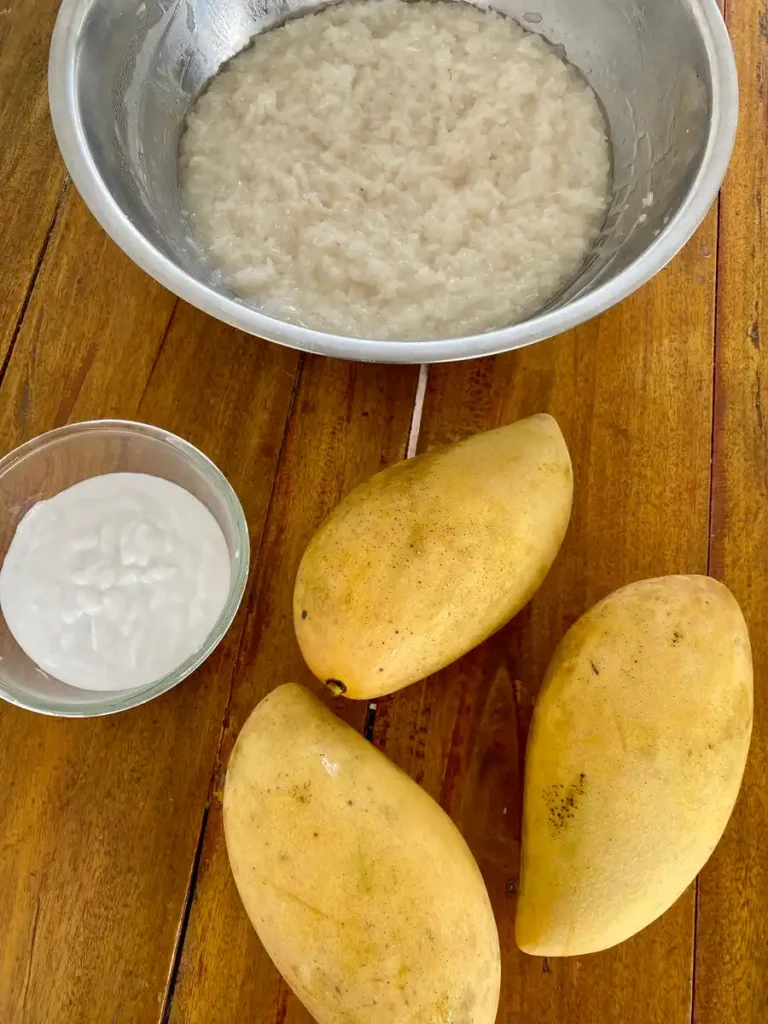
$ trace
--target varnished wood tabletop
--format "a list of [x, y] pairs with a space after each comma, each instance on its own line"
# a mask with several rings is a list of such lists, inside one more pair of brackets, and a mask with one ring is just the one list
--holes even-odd
[[[573, 453], [576, 483], [574, 513], [566, 544], [549, 578], [528, 609], [500, 634], [439, 676], [379, 702], [371, 738], [438, 799], [465, 833], [488, 882], [503, 942], [503, 985], [499, 1024], [766, 1024], [768, 1020], [768, 379], [768, 259], [763, 204], [768, 204], [768, 11], [763, 0], [729, 0], [727, 15], [740, 69], [741, 123], [735, 158], [721, 200], [683, 253], [645, 289], [597, 320], [549, 342], [503, 357], [428, 369], [422, 417], [413, 416], [420, 369], [357, 365], [298, 355], [238, 333], [178, 301], [129, 262], [97, 226], [63, 173], [48, 119], [45, 71], [57, 0], [0, 0], [0, 454], [52, 426], [89, 418], [120, 416], [159, 424], [186, 436], [220, 464], [241, 497], [251, 527], [253, 570], [243, 609], [221, 648], [193, 678], [148, 706], [105, 720], [61, 722], [0, 705], [0, 1023], [5, 1024], [306, 1024], [310, 1020], [268, 961], [237, 899], [223, 844], [220, 795], [224, 768], [238, 728], [259, 698], [284, 680], [313, 684], [294, 643], [289, 601], [297, 562], [310, 534], [342, 494], [373, 472], [405, 455], [543, 410], [557, 415]], [[756, 723], [744, 787], [727, 833], [700, 878], [662, 919], [616, 950], [580, 959], [548, 961], [519, 954], [512, 933], [518, 867], [522, 757], [532, 703], [549, 656], [566, 627], [595, 600], [628, 580], [674, 572], [709, 572], [732, 587], [749, 621], [755, 655]], [[348, 719], [363, 729], [365, 706], [337, 704]]]

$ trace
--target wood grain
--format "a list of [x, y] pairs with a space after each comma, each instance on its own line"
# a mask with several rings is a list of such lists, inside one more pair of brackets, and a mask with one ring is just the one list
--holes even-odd
[[[255, 704], [278, 684], [294, 680], [320, 690], [302, 660], [295, 639], [292, 617], [293, 584], [299, 560], [314, 530], [348, 490], [384, 466], [404, 457], [417, 378], [417, 368], [380, 367], [309, 358], [303, 371], [268, 520], [265, 543], [256, 573], [256, 592], [247, 623], [220, 760], [220, 775], [209, 815], [199, 877], [170, 1016], [172, 1024], [233, 1024], [239, 1020], [266, 1024], [309, 1024], [311, 1019], [286, 986], [264, 952], [246, 916], [234, 886], [224, 845], [220, 802], [224, 771], [235, 738]], [[362, 729], [367, 709], [365, 703], [336, 700], [334, 709]]]
[[765, 204], [768, 200], [768, 164], [765, 147], [768, 130], [768, 10], [761, 0], [741, 0], [729, 4], [728, 22], [738, 61], [741, 93], [740, 127], [733, 162], [722, 195], [713, 466], [711, 572], [733, 590], [747, 617], [753, 647], [756, 691], [753, 739], [742, 792], [728, 830], [700, 879], [694, 1020], [699, 1024], [763, 1024], [768, 1018], [768, 774], [768, 576], [766, 553], [768, 546], [768, 252]]
[[540, 411], [553, 412], [563, 428], [574, 462], [576, 492], [573, 517], [564, 548], [550, 576], [527, 610], [486, 644], [433, 679], [380, 702], [373, 739], [437, 798], [460, 826], [479, 861], [491, 893], [502, 940], [503, 976], [499, 1023], [545, 1024], [686, 1024], [690, 1021], [694, 910], [692, 890], [662, 919], [626, 945], [600, 955], [556, 962], [525, 956], [514, 948], [513, 925], [518, 868], [523, 757], [533, 699], [556, 643], [574, 619], [610, 590], [631, 580], [678, 571], [705, 572], [707, 555], [716, 220], [713, 214], [681, 256], [643, 291], [599, 319], [550, 342], [492, 360], [431, 368], [421, 435], [422, 450]]
[[[168, 694], [142, 708], [107, 719], [80, 721], [49, 720], [5, 705], [0, 706], [0, 879], [0, 1020], [28, 1024], [153, 1021], [159, 1019], [207, 799], [243, 623], [242, 614], [215, 654], [197, 674]], [[240, 494], [249, 520], [254, 551], [258, 548], [290, 404], [298, 356], [245, 336], [179, 304], [124, 257], [103, 234], [72, 191], [66, 198], [0, 392], [0, 436], [4, 450], [33, 434], [71, 420], [109, 415], [140, 418], [182, 433], [216, 460]]]
[[2, 0], [0, 7], [0, 180], [0, 325], [0, 369], [6, 359], [45, 244], [65, 178], [48, 115], [47, 84], [47, 62], [49, 41], [58, 8], [56, 0]]
[[5, 451], [45, 430], [75, 419], [114, 416], [137, 408], [174, 308], [176, 300], [122, 255], [95, 222], [73, 189], [66, 195], [2, 385], [0, 408], [0, 435]]
[[[423, 423], [422, 450], [545, 408], [560, 420], [574, 457], [577, 492], [572, 525], [561, 557], [533, 604], [502, 633], [447, 671], [380, 704], [374, 740], [442, 802], [463, 829], [488, 880], [503, 940], [504, 980], [499, 1024], [689, 1024], [748, 1024], [768, 1021], [768, 713], [765, 708], [768, 661], [768, 395], [765, 212], [768, 117], [768, 11], [764, 0], [731, 0], [728, 18], [740, 68], [742, 109], [739, 142], [720, 208], [717, 350], [713, 367], [716, 222], [714, 213], [681, 257], [641, 293], [596, 321], [551, 342], [503, 358], [431, 369]], [[320, 520], [347, 489], [404, 453], [417, 371], [307, 359], [245, 337], [178, 302], [124, 258], [96, 225], [66, 181], [47, 115], [46, 60], [58, 0], [0, 0], [0, 378], [0, 453], [53, 426], [95, 416], [133, 416], [177, 430], [212, 456], [235, 484], [248, 516], [256, 560], [243, 611], [215, 656], [192, 679], [151, 705], [106, 721], [49, 721], [0, 704], [0, 1020], [23, 1024], [150, 1024], [166, 1017], [176, 1024], [310, 1024], [257, 942], [234, 889], [222, 842], [220, 791], [228, 754], [244, 718], [266, 690], [290, 677], [313, 685], [295, 646], [290, 614], [293, 575], [304, 545]], [[731, 587], [745, 609], [753, 637], [757, 691], [755, 733], [742, 796], [722, 842], [699, 880], [693, 999], [694, 898], [692, 889], [658, 923], [612, 952], [574, 960], [545, 961], [518, 954], [512, 941], [524, 747], [535, 692], [557, 640], [583, 609], [627, 580], [673, 571], [707, 570]], [[711, 539], [708, 551], [712, 372], [715, 380]], [[337, 701], [336, 708], [361, 728], [365, 706]]]

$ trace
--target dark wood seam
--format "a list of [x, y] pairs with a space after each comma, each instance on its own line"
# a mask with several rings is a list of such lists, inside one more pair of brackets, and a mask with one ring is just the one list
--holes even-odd
[[190, 873], [181, 914], [164, 996], [160, 1016], [160, 1024], [168, 1024], [180, 966], [182, 953], [191, 912], [192, 903], [197, 881], [210, 804], [206, 804], [202, 815], [196, 848]]
[[[722, 195], [718, 195], [715, 234], [715, 261], [713, 343], [710, 455], [709, 469], [710, 475], [710, 483], [707, 530], [707, 574], [711, 573], [714, 507], [715, 493], [715, 444], [717, 419], [718, 343], [720, 320], [720, 279], [722, 248], [722, 224], [723, 210]], [[692, 961], [691, 976], [691, 999], [690, 1022], [695, 1024], [697, 1013], [697, 964], [700, 909], [700, 881], [698, 876], [695, 882]], [[723, 17], [727, 19], [728, 9], [728, 0], [724, 0], [722, 7]]]
[[43, 263], [67, 193], [70, 181], [66, 174], [47, 230], [41, 246], [28, 284], [17, 320], [12, 333], [8, 349], [0, 368], [0, 388], [1, 388], [17, 342]]
[[162, 335], [143, 389], [136, 407], [138, 415], [148, 390], [167, 339], [178, 308], [179, 300], [176, 298], [172, 307], [169, 317]]
[[201, 855], [206, 834], [209, 810], [215, 786], [220, 770], [222, 746], [229, 719], [234, 686], [241, 660], [251, 602], [256, 599], [255, 570], [259, 563], [270, 520], [281, 465], [293, 415], [296, 398], [301, 380], [305, 356], [300, 355], [285, 420], [285, 426], [275, 467], [269, 499], [251, 568], [252, 575], [250, 588], [233, 669], [230, 677], [228, 693], [209, 780], [207, 798], [191, 872], [183, 906], [180, 923], [173, 952], [165, 994], [158, 1024], [168, 1024], [169, 1020], [185, 943], [187, 929], [195, 896]]

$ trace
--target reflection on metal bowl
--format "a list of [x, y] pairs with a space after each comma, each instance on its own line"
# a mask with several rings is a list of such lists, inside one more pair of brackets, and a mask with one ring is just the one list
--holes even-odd
[[313, 0], [146, 0], [137, 7], [135, 0], [63, 0], [50, 52], [49, 87], [54, 127], [67, 166], [81, 195], [107, 232], [135, 262], [175, 293], [210, 314], [245, 331], [291, 347], [359, 360], [411, 363], [470, 358], [509, 350], [556, 334], [586, 320], [630, 294], [662, 268], [694, 232], [716, 196], [732, 151], [737, 119], [736, 73], [730, 41], [714, 0], [580, 0], [498, 0], [489, 6], [548, 38], [587, 79], [602, 103], [610, 129], [614, 178], [611, 204], [601, 237], [576, 279], [534, 316], [505, 328], [474, 336], [418, 342], [347, 338], [309, 330], [265, 316], [230, 293], [191, 238], [180, 203], [177, 178], [178, 144], [188, 110], [208, 79], [258, 33], [325, 4]]

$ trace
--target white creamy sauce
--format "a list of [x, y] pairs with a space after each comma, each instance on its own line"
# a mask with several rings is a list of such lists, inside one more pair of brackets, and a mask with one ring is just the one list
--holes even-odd
[[115, 473], [87, 479], [32, 507], [20, 522], [0, 570], [0, 609], [13, 636], [32, 662], [61, 681], [80, 688], [103, 691], [142, 687], [170, 672], [201, 647], [225, 605], [230, 585], [230, 558], [225, 538], [215, 518], [197, 498], [170, 481], [145, 474]]

